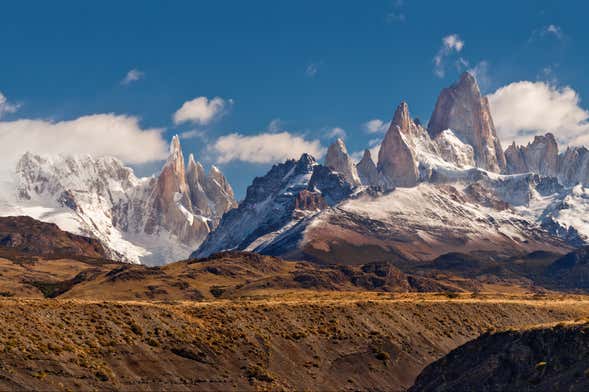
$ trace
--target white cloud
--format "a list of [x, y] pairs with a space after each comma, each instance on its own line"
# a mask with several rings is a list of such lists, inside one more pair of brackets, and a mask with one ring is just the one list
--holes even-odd
[[524, 144], [536, 135], [552, 132], [562, 145], [589, 145], [589, 112], [580, 106], [580, 99], [577, 93], [570, 87], [559, 87], [543, 82], [520, 81], [505, 86], [488, 96], [491, 110], [498, 133], [501, 139], [508, 143], [514, 141], [519, 144]]
[[315, 63], [312, 63], [308, 65], [305, 71], [306, 76], [312, 78], [316, 76], [318, 72], [319, 68], [319, 64]]
[[383, 120], [379, 119], [372, 119], [363, 124], [363, 127], [367, 133], [386, 133], [390, 125], [390, 122], [384, 122]]
[[267, 127], [268, 132], [275, 133], [284, 130], [284, 122], [279, 118], [275, 118], [270, 121], [270, 122]]
[[346, 131], [343, 129], [339, 127], [335, 127], [330, 129], [329, 129], [326, 134], [326, 137], [329, 138], [338, 138], [345, 139], [346, 137]]
[[143, 78], [145, 74], [141, 71], [137, 69], [131, 69], [122, 80], [120, 84], [126, 85], [130, 84], [134, 82], [138, 81]]
[[90, 154], [96, 156], [108, 155], [117, 157], [126, 163], [138, 164], [165, 159], [167, 155], [167, 143], [162, 138], [162, 129], [141, 129], [138, 118], [130, 116], [109, 114], [95, 114], [81, 117], [73, 120], [56, 122], [41, 120], [22, 119], [13, 121], [0, 121], [0, 166], [9, 165], [16, 161], [23, 154], [28, 151], [40, 154]]
[[8, 100], [2, 92], [0, 90], [0, 118], [4, 116], [3, 115], [16, 112], [19, 108], [19, 105], [11, 103]]
[[530, 43], [539, 39], [551, 36], [559, 40], [562, 40], [566, 37], [561, 27], [553, 24], [548, 25], [538, 29], [533, 30], [529, 40]]
[[561, 28], [560, 27], [553, 24], [549, 24], [545, 29], [546, 33], [555, 35], [559, 39], [563, 37], [563, 33]]
[[491, 79], [489, 75], [489, 66], [488, 62], [483, 60], [478, 63], [467, 71], [472, 74], [475, 78], [481, 90], [485, 91], [489, 87], [491, 83]]
[[212, 147], [217, 155], [217, 163], [226, 163], [232, 161], [240, 161], [254, 163], [266, 163], [281, 162], [290, 158], [298, 159], [304, 153], [309, 153], [317, 159], [321, 158], [325, 152], [325, 149], [318, 140], [307, 140], [300, 136], [287, 132], [279, 133], [263, 133], [251, 136], [234, 133], [219, 137]]
[[179, 135], [181, 139], [206, 138], [206, 134], [204, 131], [195, 129], [193, 130], [183, 132]]
[[390, 23], [395, 22], [403, 22], [406, 20], [406, 16], [403, 10], [404, 2], [403, 0], [397, 0], [393, 2], [392, 6], [392, 10], [388, 13], [386, 17], [386, 21]]
[[174, 113], [173, 118], [174, 123], [178, 124], [186, 122], [190, 122], [202, 125], [206, 125], [223, 115], [227, 109], [227, 107], [233, 103], [231, 99], [227, 101], [219, 97], [216, 97], [210, 100], [206, 97], [198, 97], [186, 102]]
[[452, 34], [442, 38], [442, 45], [434, 58], [434, 71], [435, 75], [441, 78], [445, 76], [445, 64], [446, 58], [452, 54], [461, 52], [464, 46], [464, 41], [460, 38], [458, 34]]

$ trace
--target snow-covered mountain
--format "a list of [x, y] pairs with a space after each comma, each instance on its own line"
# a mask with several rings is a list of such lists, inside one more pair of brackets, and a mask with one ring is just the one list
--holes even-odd
[[330, 146], [324, 166], [305, 154], [301, 159], [274, 166], [266, 176], [255, 179], [241, 205], [224, 216], [219, 225], [192, 255], [200, 258], [225, 249], [244, 249], [268, 254], [330, 262], [362, 262], [395, 258], [405, 261], [426, 261], [448, 252], [479, 252], [508, 256], [540, 250], [562, 252], [589, 240], [589, 219], [583, 218], [589, 210], [589, 191], [583, 187], [589, 183], [589, 151], [583, 147], [571, 148], [561, 154], [552, 134], [537, 138], [526, 146], [511, 146], [504, 152], [495, 131], [488, 102], [481, 94], [473, 76], [465, 72], [457, 83], [441, 92], [427, 129], [411, 117], [407, 103], [403, 102], [398, 106], [380, 148], [376, 163], [368, 150], [354, 168], [342, 139]]
[[190, 154], [187, 170], [179, 141], [177, 136], [172, 139], [169, 157], [158, 176], [138, 178], [116, 158], [83, 156], [39, 156], [28, 152], [21, 157], [11, 178], [3, 183], [0, 194], [0, 215], [27, 215], [43, 221], [55, 223], [64, 230], [97, 238], [104, 244], [112, 258], [135, 263], [160, 264], [187, 257], [193, 249], [201, 243], [207, 235], [218, 223], [225, 212], [236, 206], [231, 187], [221, 172], [213, 166], [207, 175], [202, 165]]

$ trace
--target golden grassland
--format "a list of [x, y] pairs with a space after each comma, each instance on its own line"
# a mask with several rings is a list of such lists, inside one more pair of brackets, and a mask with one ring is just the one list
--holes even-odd
[[287, 290], [280, 292], [262, 292], [242, 298], [198, 301], [147, 301], [143, 300], [111, 301], [72, 299], [38, 299], [4, 298], [0, 299], [0, 389], [24, 388], [28, 389], [175, 390], [306, 390], [366, 390], [375, 389], [402, 390], [410, 386], [422, 368], [459, 345], [489, 330], [530, 327], [535, 324], [579, 320], [589, 315], [589, 297], [557, 294], [533, 295], [482, 293], [390, 293]]

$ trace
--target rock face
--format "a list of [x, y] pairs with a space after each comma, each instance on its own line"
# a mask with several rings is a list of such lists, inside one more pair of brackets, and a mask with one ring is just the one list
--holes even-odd
[[348, 154], [344, 141], [339, 137], [328, 149], [325, 161], [325, 165], [332, 170], [342, 174], [346, 181], [355, 186], [360, 185], [361, 183], [356, 167]]
[[559, 170], [558, 177], [560, 182], [567, 186], [571, 186], [578, 184], [589, 185], [589, 150], [582, 146], [580, 147], [570, 147], [564, 152], [559, 155]]
[[407, 187], [416, 185], [419, 178], [419, 174], [417, 162], [414, 152], [410, 147], [406, 140], [407, 136], [413, 135], [419, 132], [418, 127], [409, 116], [408, 105], [403, 101], [396, 110], [393, 119], [381, 145], [379, 152], [377, 169], [389, 186], [398, 186]]
[[360, 180], [363, 185], [373, 186], [377, 185], [379, 180], [379, 176], [378, 171], [376, 165], [373, 160], [371, 155], [370, 150], [366, 149], [361, 160], [356, 166], [357, 170]]
[[487, 98], [482, 97], [478, 86], [474, 77], [468, 73], [464, 73], [456, 84], [441, 91], [428, 126], [428, 131], [432, 139], [445, 130], [451, 129], [461, 141], [473, 147], [475, 161], [478, 167], [495, 172], [503, 172], [506, 168], [505, 156], [494, 127]]
[[157, 234], [159, 229], [163, 228], [177, 235], [182, 242], [191, 242], [193, 238], [203, 238], [210, 230], [205, 220], [195, 219], [191, 216], [192, 206], [190, 189], [186, 181], [184, 158], [178, 137], [176, 135], [172, 140], [169, 157], [156, 180], [154, 192], [150, 196], [149, 202], [145, 207], [149, 215], [142, 230], [149, 235]]
[[12, 207], [0, 211], [2, 215], [29, 215], [41, 220], [55, 223], [64, 230], [96, 238], [102, 242], [110, 258], [137, 263], [160, 264], [187, 257], [191, 251], [203, 241], [206, 236], [218, 223], [225, 212], [236, 206], [231, 187], [221, 172], [214, 167], [206, 174], [203, 167], [190, 156], [187, 170], [178, 137], [174, 137], [171, 144], [169, 157], [158, 176], [146, 178], [138, 178], [117, 159], [109, 157], [94, 158], [89, 156], [76, 157], [68, 156], [43, 157], [28, 153], [23, 156], [17, 164], [16, 177], [16, 200], [5, 202]]
[[555, 177], [558, 175], [559, 158], [558, 155], [558, 145], [554, 137], [550, 132], [543, 136], [536, 136], [533, 141], [524, 146], [516, 146], [514, 143], [507, 148], [505, 153], [507, 168], [507, 172], [511, 174], [531, 172], [546, 176]]
[[217, 229], [209, 235], [203, 244], [193, 253], [192, 257], [206, 257], [213, 253], [228, 249], [247, 250], [261, 252], [266, 247], [280, 240], [280, 236], [291, 230], [295, 230], [298, 222], [309, 218], [329, 206], [333, 205], [346, 198], [352, 193], [353, 188], [341, 172], [334, 171], [326, 166], [318, 164], [312, 156], [304, 153], [299, 160], [289, 160], [283, 163], [274, 165], [265, 176], [255, 178], [252, 184], [248, 187], [245, 198], [238, 208], [232, 210], [224, 215]]

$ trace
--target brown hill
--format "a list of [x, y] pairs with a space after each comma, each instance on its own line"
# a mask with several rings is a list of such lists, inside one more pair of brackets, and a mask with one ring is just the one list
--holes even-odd
[[477, 299], [449, 299], [443, 296], [409, 294], [306, 292], [283, 298], [270, 295], [258, 300], [219, 300], [200, 302], [46, 300], [0, 299], [0, 390], [119, 390], [128, 391], [151, 390], [185, 391], [302, 390], [377, 390], [398, 391], [409, 387], [423, 367], [491, 327], [519, 327], [533, 323], [572, 319], [589, 314], [588, 301]]
[[391, 264], [382, 262], [353, 266], [329, 265], [318, 265], [307, 262], [292, 262], [273, 257], [244, 252], [224, 252], [205, 259], [175, 262], [162, 267], [149, 267], [88, 258], [48, 258], [38, 257], [29, 259], [25, 262], [20, 258], [0, 258], [0, 289], [5, 295], [32, 298], [50, 297], [115, 300], [201, 300], [219, 298], [231, 299], [304, 290], [341, 291], [420, 292], [454, 292], [471, 291], [478, 288], [478, 283], [473, 280], [445, 276], [441, 279], [404, 273]]
[[429, 366], [421, 373], [411, 391], [501, 391], [505, 390], [522, 391], [589, 391], [589, 322], [578, 324], [561, 324], [520, 331], [508, 331], [497, 333], [488, 333], [460, 347]]
[[14, 217], [0, 217], [0, 256], [4, 257], [27, 256], [76, 257], [107, 258], [104, 248], [98, 240], [73, 234], [61, 230], [57, 225], [38, 221], [32, 218], [24, 216], [16, 216]]

